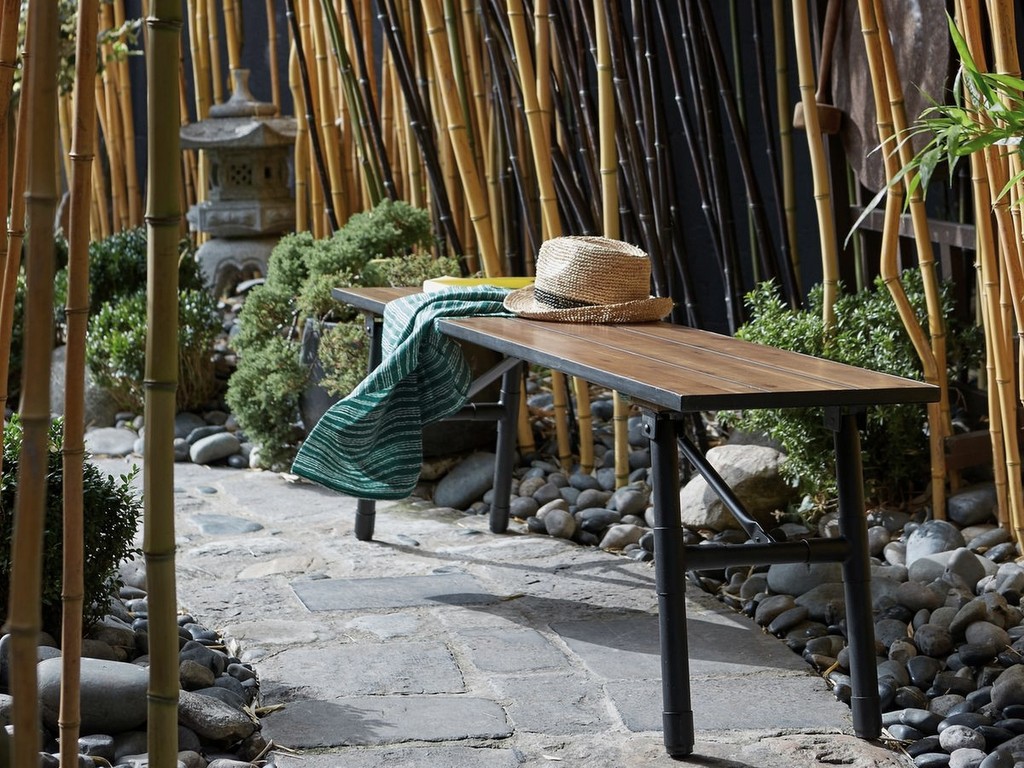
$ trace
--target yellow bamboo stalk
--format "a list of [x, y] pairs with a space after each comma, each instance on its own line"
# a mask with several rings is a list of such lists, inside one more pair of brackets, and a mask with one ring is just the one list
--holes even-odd
[[[197, 154], [195, 150], [182, 150], [182, 157], [183, 179], [184, 180], [182, 209], [186, 210], [197, 202], [196, 189], [196, 181], [198, 170]], [[186, 92], [184, 64], [183, 59], [179, 62], [179, 102], [180, 120], [182, 127], [188, 123], [188, 108]]]
[[[106, 238], [112, 234], [110, 213], [107, 204], [107, 186], [106, 179], [101, 163], [94, 163], [92, 170], [94, 188], [98, 193], [92, 196], [94, 204], [98, 226], [98, 238]], [[97, 133], [94, 149], [94, 156], [99, 156], [100, 152], [99, 137]]]
[[293, 159], [295, 179], [295, 209], [296, 231], [310, 231], [309, 212], [309, 167], [308, 162], [309, 152], [308, 129], [306, 123], [302, 92], [299, 80], [296, 51], [293, 45], [289, 57], [289, 88], [292, 96], [296, 118], [296, 140], [293, 152]]
[[545, 240], [561, 234], [561, 225], [551, 167], [550, 148], [547, 130], [548, 126], [544, 122], [535, 86], [536, 80], [528, 36], [523, 0], [506, 0], [506, 8], [513, 41], [519, 77], [522, 88], [524, 111], [529, 131], [532, 156], [536, 171]]
[[[1005, 184], [1005, 170], [1001, 166], [997, 148], [989, 148], [983, 152], [990, 196], [987, 201], [996, 218], [1000, 262], [1004, 269], [998, 276], [998, 291], [991, 287], [986, 295], [992, 296], [983, 309], [990, 315], [989, 326], [994, 332], [1002, 331], [991, 338], [991, 349], [995, 357], [995, 389], [999, 402], [1007, 483], [1008, 522], [1018, 546], [1024, 545], [1024, 490], [1021, 486], [1020, 455], [1017, 433], [1017, 404], [1015, 396], [1014, 368], [1009, 330], [1012, 326], [1012, 314], [1007, 307], [1009, 283], [1004, 272], [1017, 260], [1009, 256], [1016, 251], [1011, 236], [1012, 228], [1005, 198], [994, 200], [991, 195], [992, 190], [1001, 190]], [[976, 0], [959, 0], [957, 22], [977, 65], [984, 69], [985, 61], [982, 39], [980, 8]], [[996, 298], [1002, 306], [996, 306]]]
[[[101, 103], [105, 112], [105, 119], [102, 124], [105, 136], [105, 143], [109, 160], [112, 210], [114, 218], [114, 225], [117, 230], [123, 230], [129, 227], [130, 223], [126, 194], [127, 184], [124, 153], [125, 149], [125, 138], [118, 103], [118, 82], [119, 74], [116, 66], [104, 67], [102, 78], [104, 97]], [[103, 3], [101, 7], [104, 28], [112, 28], [115, 22], [112, 4]], [[109, 59], [113, 57], [112, 45], [108, 43], [103, 46], [104, 58]]]
[[[492, 135], [491, 107], [488, 101], [488, 88], [485, 80], [487, 73], [481, 48], [480, 33], [475, 0], [460, 0], [465, 58], [465, 69], [469, 76], [470, 87], [469, 110], [469, 119], [473, 137], [478, 137], [474, 147], [475, 156], [479, 167], [485, 167], [485, 159], [488, 155], [484, 150], [485, 142], [484, 138]], [[485, 178], [489, 179], [490, 175], [486, 173]], [[498, 210], [492, 206], [490, 210]]]
[[265, 0], [265, 12], [267, 24], [268, 49], [267, 53], [271, 84], [271, 101], [279, 114], [281, 105], [281, 93], [280, 76], [278, 70], [277, 43], [278, 38], [274, 0]]
[[[524, 5], [523, 0], [506, 0], [506, 9], [512, 37], [530, 140], [531, 152], [539, 190], [539, 200], [542, 217], [542, 229], [544, 240], [561, 235], [561, 225], [553, 179], [547, 126], [544, 122], [536, 90], [536, 77], [528, 37]], [[571, 462], [571, 450], [565, 394], [566, 384], [564, 374], [553, 370], [551, 377], [554, 400], [556, 433], [560, 465], [567, 470]]]
[[[308, 186], [310, 194], [311, 223], [313, 236], [320, 239], [326, 235], [326, 227], [324, 200], [329, 191], [324, 189], [319, 174], [311, 171], [308, 175]], [[308, 52], [314, 50], [309, 18], [311, 5], [304, 0], [298, 0], [295, 4], [295, 12], [297, 16], [303, 50]], [[317, 96], [319, 89], [316, 67], [314, 67], [309, 69], [310, 99], [312, 103], [311, 113], [315, 115], [318, 109]], [[312, 169], [316, 167], [313, 155], [312, 140], [308, 141], [309, 153], [304, 162]], [[307, 120], [306, 128], [308, 132], [318, 131], [317, 125], [309, 125]], [[323, 147], [323, 139], [321, 135], [320, 142]], [[295, 102], [305, 104], [305, 98], [300, 102]]]
[[70, 179], [70, 159], [67, 151], [71, 144], [71, 94], [59, 94], [57, 106], [58, 128], [61, 149], [60, 158], [63, 165], [64, 178]]
[[[883, 228], [880, 264], [881, 277], [894, 301], [901, 319], [921, 362], [926, 381], [937, 382], [939, 374], [931, 346], [907, 298], [899, 277], [898, 262], [899, 221], [905, 195], [902, 185], [889, 183]], [[859, 0], [861, 23], [873, 88], [879, 140], [882, 150], [887, 180], [891, 181], [898, 173], [898, 159], [893, 149], [896, 136], [890, 104], [888, 87], [879, 29], [872, 0]], [[933, 514], [936, 519], [945, 519], [944, 473], [937, 478], [933, 477], [932, 490]], [[944, 464], [944, 454], [937, 460], [934, 442], [932, 448], [932, 462]], [[929, 406], [929, 419], [940, 417], [938, 411]]]
[[[141, 202], [136, 162], [135, 137], [130, 78], [127, 59], [121, 56], [113, 65], [117, 71], [117, 94], [124, 145], [124, 160], [126, 168], [126, 181], [125, 192], [129, 226], [136, 227], [142, 225]], [[124, 0], [114, 0], [113, 5], [115, 24], [120, 28], [126, 21], [124, 6]]]
[[[346, 183], [342, 173], [341, 144], [341, 135], [336, 121], [338, 100], [332, 86], [332, 75], [337, 74], [337, 67], [331, 64], [324, 27], [322, 14], [312, 3], [308, 9], [313, 46], [310, 50], [314, 50], [317, 88], [318, 92], [318, 109], [313, 113], [319, 116], [320, 123], [319, 130], [327, 164], [330, 188], [324, 194], [329, 194], [339, 221], [346, 220], [345, 212], [349, 209], [349, 197], [346, 193]], [[351, 178], [351, 168], [346, 177]]]
[[242, 23], [242, 18], [239, 12], [237, 0], [224, 0], [223, 5], [224, 22], [229, 71], [241, 68], [241, 36], [240, 31]]
[[57, 169], [55, 148], [57, 144], [57, 47], [51, 43], [59, 34], [56, 3], [32, 2], [29, 7], [25, 49], [34, 51], [35, 61], [25, 69], [23, 94], [28, 96], [32, 112], [28, 147], [31, 154], [26, 195], [30, 237], [26, 257], [25, 347], [20, 410], [23, 433], [15, 502], [9, 613], [6, 629], [10, 636], [10, 686], [13, 697], [13, 766], [38, 765], [40, 744], [36, 664], [38, 636], [41, 626], [42, 553], [49, 451], [50, 361], [52, 352], [54, 247], [52, 227], [57, 204]]
[[831, 335], [835, 324], [834, 305], [838, 295], [838, 258], [835, 227], [831, 198], [830, 178], [815, 96], [815, 75], [811, 45], [811, 34], [806, 0], [793, 0], [793, 22], [799, 85], [812, 171], [813, 194], [816, 205], [822, 263], [823, 318], [826, 334]]
[[97, 0], [83, 0], [79, 6], [76, 36], [75, 84], [73, 94], [74, 130], [70, 145], [70, 203], [68, 245], [68, 279], [66, 309], [67, 327], [65, 378], [65, 411], [62, 446], [63, 476], [63, 569], [62, 592], [62, 667], [59, 724], [60, 759], [63, 765], [77, 764], [80, 721], [80, 682], [84, 588], [84, 538], [83, 501], [85, 344], [89, 305], [88, 284], [88, 248], [90, 236], [91, 183], [96, 121], [94, 89], [98, 6]]
[[[929, 436], [933, 510], [946, 509], [946, 478], [945, 441], [952, 433], [949, 403], [945, 326], [938, 277], [923, 194], [919, 187], [912, 183], [917, 174], [909, 174], [903, 179], [908, 196], [919, 265], [926, 301], [931, 355], [934, 361], [933, 365], [924, 365], [926, 381], [939, 386], [940, 402], [927, 404]], [[901, 82], [889, 32], [884, 6], [879, 0], [874, 1], [875, 20], [878, 30], [878, 40], [895, 139], [899, 148], [899, 162], [905, 165], [911, 162], [913, 154], [911, 142], [906, 140], [908, 127]], [[909, 333], [925, 333], [921, 330]], [[920, 325], [915, 316], [915, 324]]]
[[150, 656], [147, 720], [149, 765], [155, 768], [172, 768], [178, 764], [177, 716], [179, 684], [176, 609], [173, 436], [178, 367], [178, 266], [180, 155], [177, 67], [182, 19], [180, 0], [151, 0], [146, 30], [149, 147], [160, 150], [149, 152], [147, 176], [149, 180], [146, 210], [147, 234], [147, 338], [145, 372], [145, 416], [147, 432], [143, 474], [145, 527], [143, 540], [149, 592]]
[[224, 90], [225, 78], [221, 68], [219, 23], [214, 0], [199, 0], [200, 4], [204, 6], [204, 13], [205, 29], [207, 38], [208, 54], [207, 64], [212, 91], [213, 104], [221, 104], [225, 99]]
[[426, 31], [434, 59], [436, 78], [443, 98], [444, 110], [447, 117], [448, 134], [455, 156], [461, 182], [464, 186], [472, 224], [487, 276], [498, 276], [503, 273], [500, 258], [494, 243], [490, 212], [487, 206], [487, 199], [469, 141], [466, 120], [454, 81], [451, 60], [449, 56], [444, 20], [438, 0], [425, 0], [422, 4], [426, 22]]

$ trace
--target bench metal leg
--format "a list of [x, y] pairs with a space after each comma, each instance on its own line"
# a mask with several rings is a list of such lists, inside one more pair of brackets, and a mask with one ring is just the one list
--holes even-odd
[[[383, 319], [366, 311], [364, 315], [364, 328], [370, 342], [370, 347], [367, 373], [372, 372], [382, 362], [382, 341]], [[372, 539], [375, 525], [375, 501], [371, 499], [358, 499], [354, 529], [357, 540], [368, 541]]]
[[499, 403], [503, 413], [498, 419], [495, 469], [493, 482], [494, 490], [489, 520], [490, 530], [495, 533], [504, 533], [507, 529], [509, 516], [511, 485], [515, 455], [520, 397], [521, 380], [523, 376], [523, 365], [520, 363], [503, 372]]
[[870, 588], [870, 563], [866, 528], [860, 443], [856, 414], [830, 409], [825, 416], [834, 433], [837, 474], [839, 525], [841, 534], [849, 544], [849, 553], [842, 566], [844, 583], [852, 691], [851, 712], [856, 736], [867, 739], [877, 739], [881, 732], [880, 698], [878, 688], [872, 603]]
[[676, 436], [676, 423], [669, 414], [644, 411], [643, 416], [645, 431], [650, 440], [653, 473], [655, 570], [659, 609], [664, 741], [667, 752], [674, 757], [682, 757], [692, 753], [694, 745], [694, 730], [690, 691], [688, 648], [686, 625], [684, 544], [679, 495], [679, 457]]

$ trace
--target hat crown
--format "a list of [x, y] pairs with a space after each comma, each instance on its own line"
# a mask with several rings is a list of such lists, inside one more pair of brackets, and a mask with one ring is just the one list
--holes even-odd
[[647, 299], [650, 294], [650, 263], [647, 254], [639, 248], [620, 241], [591, 236], [555, 237], [541, 244], [536, 266], [535, 287], [538, 302], [556, 307], [567, 306], [616, 304]]

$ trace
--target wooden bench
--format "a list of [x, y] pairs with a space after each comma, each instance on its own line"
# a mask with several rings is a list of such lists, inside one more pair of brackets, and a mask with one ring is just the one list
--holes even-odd
[[[881, 729], [858, 420], [864, 409], [872, 405], [937, 401], [939, 392], [935, 386], [750, 343], [739, 339], [661, 322], [630, 325], [585, 325], [541, 322], [516, 318], [478, 317], [439, 321], [441, 330], [451, 337], [500, 352], [508, 362], [484, 375], [485, 380], [503, 376], [500, 402], [490, 406], [472, 406], [462, 417], [497, 419], [498, 431], [491, 530], [499, 534], [507, 529], [522, 365], [537, 364], [619, 392], [641, 408], [644, 430], [650, 440], [654, 507], [654, 557], [661, 643], [664, 743], [669, 754], [678, 758], [690, 754], [694, 744], [686, 631], [685, 572], [689, 569], [716, 569], [734, 565], [841, 562], [844, 582], [852, 691], [851, 709], [855, 733], [864, 739], [878, 738]], [[826, 424], [834, 432], [840, 537], [778, 542], [747, 514], [738, 499], [678, 426], [683, 414], [704, 411], [823, 406]], [[679, 501], [680, 451], [720, 496], [751, 539], [744, 545], [684, 546]], [[363, 311], [372, 341], [371, 367], [380, 362], [380, 317], [387, 302], [411, 293], [414, 289], [335, 289], [334, 297]], [[355, 534], [369, 540], [373, 530], [373, 501], [360, 500]]]

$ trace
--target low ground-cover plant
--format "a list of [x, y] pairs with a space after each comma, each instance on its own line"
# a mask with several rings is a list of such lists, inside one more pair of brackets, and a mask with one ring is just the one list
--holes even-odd
[[383, 201], [372, 210], [356, 214], [331, 237], [317, 240], [308, 232], [285, 235], [270, 256], [266, 282], [251, 291], [240, 314], [238, 334], [232, 339], [239, 363], [228, 384], [227, 403], [250, 439], [260, 447], [259, 454], [263, 466], [281, 465], [291, 460], [304, 430], [313, 426], [299, 423], [300, 394], [308, 384], [311, 366], [300, 361], [300, 336], [308, 320], [319, 337], [318, 357], [325, 377], [320, 382], [330, 395], [341, 397], [348, 393], [366, 372], [367, 351], [361, 323], [353, 309], [341, 307], [331, 296], [331, 288], [342, 286], [418, 286], [425, 279], [446, 274], [458, 274], [459, 265], [453, 258], [433, 258], [427, 250], [433, 239], [429, 214], [402, 202]]
[[[832, 336], [825, 334], [822, 318], [822, 291], [820, 285], [811, 290], [806, 309], [794, 310], [782, 301], [772, 283], [762, 283], [746, 297], [752, 319], [737, 332], [737, 336], [757, 342], [878, 371], [920, 380], [923, 374], [920, 362], [887, 289], [879, 278], [873, 289], [842, 294], [835, 306], [836, 327]], [[882, 500], [902, 499], [928, 478], [929, 456], [924, 408], [915, 404], [869, 407], [862, 439], [865, 480], [869, 497]], [[821, 408], [774, 409], [719, 415], [728, 426], [771, 436], [781, 444], [787, 456], [785, 472], [808, 500], [813, 500], [818, 508], [835, 496], [835, 472], [831, 432], [825, 427]], [[949, 284], [941, 291], [947, 328], [948, 354], [952, 380], [958, 380], [958, 373], [976, 365], [981, 355], [981, 335], [976, 328], [955, 323]], [[919, 271], [907, 270], [901, 277], [909, 299], [918, 316], [925, 316], [925, 299]]]
[[[83, 470], [84, 554], [84, 623], [87, 628], [106, 613], [110, 596], [116, 588], [118, 565], [138, 551], [133, 543], [142, 506], [132, 485], [137, 468], [119, 477], [109, 476], [87, 460]], [[60, 637], [62, 560], [63, 556], [62, 465], [62, 422], [56, 419], [50, 430], [48, 457], [47, 494], [43, 556], [42, 611], [43, 628], [55, 636]], [[0, 615], [8, 615], [12, 560], [13, 522], [22, 433], [20, 422], [15, 414], [3, 429], [3, 471], [0, 477]]]

